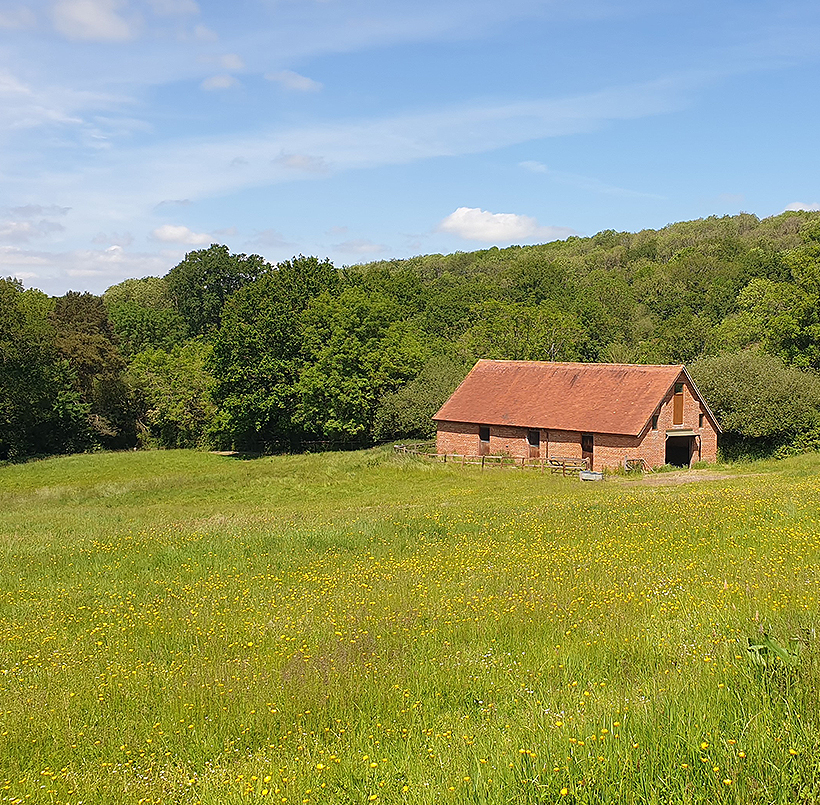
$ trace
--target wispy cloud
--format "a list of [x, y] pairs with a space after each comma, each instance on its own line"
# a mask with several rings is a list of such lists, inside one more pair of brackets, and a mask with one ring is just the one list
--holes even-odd
[[7, 8], [0, 11], [0, 29], [22, 29], [32, 27], [36, 24], [36, 18], [33, 12], [27, 6], [19, 5], [20, 6]]
[[12, 215], [22, 217], [34, 217], [45, 216], [49, 217], [60, 216], [64, 216], [70, 211], [71, 207], [62, 207], [58, 205], [47, 205], [29, 204], [21, 206], [13, 207], [8, 210]]
[[[35, 87], [23, 81], [9, 71], [0, 68], [0, 130], [10, 133], [16, 130], [28, 130], [40, 127], [68, 127], [73, 130], [99, 130], [99, 122], [105, 120], [100, 114], [105, 110], [118, 109], [129, 102], [127, 97], [85, 90], [80, 90], [58, 85], [43, 85]], [[25, 148], [21, 148], [20, 153], [25, 153]]]
[[228, 53], [219, 57], [218, 61], [221, 67], [227, 70], [236, 71], [244, 69], [245, 65], [243, 59], [238, 55], [234, 53]]
[[330, 172], [330, 168], [324, 158], [305, 154], [283, 154], [272, 161], [276, 165], [281, 166], [290, 170], [304, 173], [315, 174], [326, 174]]
[[539, 161], [521, 161], [518, 166], [528, 171], [544, 175], [557, 182], [600, 194], [642, 198], [652, 198], [659, 199], [664, 197], [661, 195], [633, 190], [605, 183], [597, 179], [568, 172], [554, 170]]
[[285, 89], [294, 91], [305, 92], [316, 92], [322, 89], [322, 84], [310, 78], [290, 70], [282, 70], [277, 72], [266, 73], [265, 77], [267, 80], [278, 84]]
[[160, 16], [191, 15], [198, 14], [200, 10], [199, 5], [193, 0], [147, 0], [154, 14]]
[[52, 19], [56, 30], [68, 38], [74, 40], [118, 42], [132, 38], [136, 32], [137, 20], [133, 18], [128, 20], [119, 14], [125, 4], [120, 0], [57, 0], [52, 9]]
[[367, 239], [354, 239], [335, 244], [331, 247], [338, 252], [359, 255], [371, 255], [384, 253], [389, 250], [387, 246], [373, 242]]
[[550, 241], [564, 238], [577, 233], [567, 227], [541, 226], [535, 218], [530, 216], [510, 213], [493, 213], [477, 208], [460, 207], [441, 221], [438, 226], [439, 231], [454, 234], [464, 239], [492, 243], [501, 243], [518, 242], [535, 239]]
[[255, 135], [167, 142], [156, 148], [122, 150], [75, 177], [78, 193], [97, 181], [110, 184], [110, 176], [116, 174], [124, 197], [141, 198], [154, 207], [157, 198], [207, 198], [249, 187], [267, 185], [329, 173], [392, 164], [401, 164], [429, 158], [480, 153], [539, 138], [591, 131], [613, 120], [624, 120], [666, 113], [685, 105], [690, 81], [667, 79], [560, 99], [548, 99], [496, 105], [463, 105], [429, 112], [287, 130], [261, 132]]
[[223, 74], [210, 77], [202, 81], [200, 85], [203, 90], [209, 91], [229, 89], [240, 85], [240, 83], [233, 75]]

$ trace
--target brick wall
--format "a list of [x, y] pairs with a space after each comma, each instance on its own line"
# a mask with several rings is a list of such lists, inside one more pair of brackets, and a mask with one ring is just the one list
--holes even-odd
[[[678, 380], [684, 384], [683, 424], [673, 425], [673, 389], [657, 408], [658, 421], [656, 429], [652, 429], [651, 422], [639, 437], [611, 434], [594, 433], [593, 469], [624, 467], [624, 459], [643, 459], [650, 468], [664, 465], [666, 458], [666, 433], [678, 429], [692, 430], [697, 435], [692, 461], [717, 461], [717, 433], [684, 374]], [[479, 451], [479, 425], [470, 423], [438, 422], [437, 453], [477, 455]], [[505, 454], [520, 458], [530, 456], [526, 428], [490, 425], [490, 454]], [[580, 432], [541, 429], [540, 457], [580, 458], [582, 454]], [[699, 423], [700, 414], [704, 414], [702, 428]]]
[[470, 423], [444, 422], [437, 422], [437, 431], [436, 445], [438, 454], [478, 455], [479, 443], [479, 425]]
[[580, 432], [556, 430], [549, 430], [549, 451], [547, 457], [572, 458], [582, 458], [581, 437]]

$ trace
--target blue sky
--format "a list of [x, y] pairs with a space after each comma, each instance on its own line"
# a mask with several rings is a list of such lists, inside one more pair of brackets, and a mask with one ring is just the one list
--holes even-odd
[[820, 161], [817, 157], [820, 7], [816, 0], [691, 0], [503, 0], [235, 0], [0, 0], [0, 273], [57, 295], [69, 289], [99, 291], [128, 277], [165, 274], [189, 251], [217, 242], [276, 261], [301, 253], [329, 257], [338, 265], [393, 257], [539, 242], [606, 229], [639, 230], [687, 219], [749, 211], [763, 217], [791, 208], [820, 209]]

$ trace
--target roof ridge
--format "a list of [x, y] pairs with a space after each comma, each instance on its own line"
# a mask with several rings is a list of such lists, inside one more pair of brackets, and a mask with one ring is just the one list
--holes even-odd
[[679, 369], [683, 368], [684, 364], [651, 364], [596, 362], [564, 361], [531, 360], [525, 359], [492, 359], [480, 358], [476, 363], [518, 364], [533, 365], [556, 366], [591, 367], [598, 367], [602, 368], [609, 367], [651, 368], [664, 369]]

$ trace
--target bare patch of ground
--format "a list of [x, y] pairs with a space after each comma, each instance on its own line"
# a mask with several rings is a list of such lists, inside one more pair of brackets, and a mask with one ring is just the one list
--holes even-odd
[[744, 477], [735, 473], [723, 472], [712, 470], [685, 470], [659, 473], [648, 473], [639, 478], [634, 479], [624, 478], [624, 482], [655, 486], [677, 485], [705, 481], [713, 481]]

